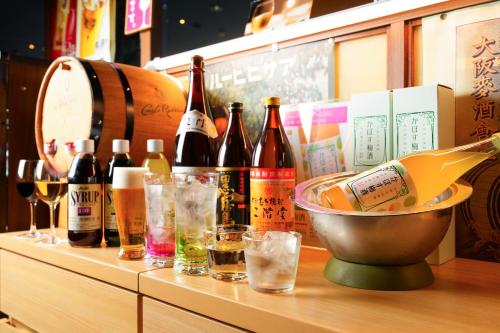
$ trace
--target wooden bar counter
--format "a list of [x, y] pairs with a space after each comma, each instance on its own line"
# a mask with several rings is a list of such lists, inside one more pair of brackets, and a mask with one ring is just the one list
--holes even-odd
[[[14, 237], [17, 233], [0, 234], [0, 310], [33, 330], [43, 332], [185, 332], [239, 332], [243, 331], [278, 332], [500, 332], [500, 264], [457, 259], [440, 266], [434, 266], [435, 282], [429, 287], [414, 291], [390, 292], [354, 289], [330, 283], [322, 276], [323, 266], [330, 256], [326, 251], [303, 247], [300, 260], [296, 286], [292, 293], [279, 295], [262, 294], [251, 290], [246, 282], [226, 283], [207, 277], [194, 277], [177, 274], [171, 269], [154, 269], [145, 265], [142, 261], [126, 262], [116, 258], [117, 248], [75, 249], [65, 243], [50, 247]], [[0, 323], [0, 331], [20, 331], [4, 322]]]

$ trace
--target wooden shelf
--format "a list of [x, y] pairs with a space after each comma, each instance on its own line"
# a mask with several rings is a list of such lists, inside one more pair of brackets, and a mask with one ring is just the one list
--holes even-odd
[[[146, 265], [143, 260], [137, 261], [125, 261], [117, 258], [117, 254], [118, 248], [72, 248], [67, 242], [54, 246], [49, 246], [15, 237], [23, 232], [16, 232], [14, 233], [6, 233], [0, 234], [0, 248], [68, 270], [121, 287], [134, 291], [138, 291], [138, 281], [139, 273], [147, 271], [155, 268]], [[67, 230], [63, 229], [57, 229], [58, 236], [66, 241], [67, 238]], [[41, 230], [41, 232], [48, 233], [50, 230]]]
[[[246, 281], [235, 283], [217, 281], [209, 277], [196, 277], [177, 274], [171, 269], [151, 269], [141, 261], [123, 261], [116, 258], [117, 248], [72, 248], [65, 244], [49, 247], [14, 237], [19, 233], [0, 234], [1, 259], [1, 310], [35, 329], [51, 324], [39, 318], [43, 313], [35, 299], [23, 297], [23, 308], [17, 307], [16, 294], [34, 295], [41, 288], [45, 290], [43, 300], [62, 313], [66, 307], [58, 305], [76, 284], [84, 284], [85, 288], [74, 301], [75, 305], [67, 309], [70, 316], [78, 307], [85, 308], [85, 290], [100, 288], [128, 306], [126, 312], [112, 304], [107, 306], [117, 311], [117, 318], [131, 318], [128, 330], [133, 331], [142, 327], [146, 331], [154, 331], [156, 321], [163, 317], [169, 322], [160, 326], [167, 330], [179, 324], [201, 333], [200, 320], [207, 321], [207, 331], [237, 331], [241, 329], [263, 332], [355, 332], [363, 331], [378, 332], [470, 332], [499, 332], [498, 310], [500, 306], [500, 265], [495, 263], [456, 259], [440, 266], [434, 266], [435, 282], [429, 287], [413, 291], [391, 292], [354, 289], [330, 283], [322, 276], [323, 268], [330, 255], [326, 250], [302, 247], [296, 286], [292, 293], [277, 295], [259, 293], [250, 289]], [[47, 283], [58, 279], [62, 281], [77, 281], [70, 284]], [[127, 315], [133, 312], [137, 306], [138, 317]], [[102, 324], [112, 328], [113, 323], [106, 321]], [[43, 275], [40, 281], [33, 277]], [[23, 294], [18, 288], [29, 291]], [[124, 325], [123, 319], [117, 326]], [[31, 307], [37, 311], [27, 311]]]
[[296, 287], [293, 293], [281, 295], [268, 295], [252, 291], [246, 283], [226, 283], [206, 277], [193, 277], [175, 274], [172, 270], [165, 269], [152, 271], [140, 275], [140, 293], [153, 297], [157, 299], [245, 329], [258, 331], [293, 332], [357, 332], [361, 331], [382, 332], [463, 332], [467, 331], [490, 332], [500, 332], [500, 322], [496, 321], [500, 307], [500, 264], [460, 259], [453, 260], [443, 265], [433, 267], [436, 281], [429, 287], [414, 291], [392, 292], [354, 289], [330, 283], [322, 275], [324, 265], [330, 256], [328, 252], [316, 249], [302, 248]]

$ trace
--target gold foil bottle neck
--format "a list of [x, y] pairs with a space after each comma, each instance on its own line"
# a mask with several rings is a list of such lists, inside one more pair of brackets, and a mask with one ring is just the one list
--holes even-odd
[[266, 106], [270, 105], [279, 106], [280, 104], [280, 97], [268, 97], [264, 98], [264, 105]]

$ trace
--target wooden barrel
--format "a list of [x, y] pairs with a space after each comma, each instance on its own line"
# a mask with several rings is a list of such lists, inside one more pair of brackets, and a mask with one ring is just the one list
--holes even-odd
[[95, 139], [96, 156], [104, 163], [112, 156], [112, 139], [130, 139], [131, 154], [137, 165], [141, 163], [145, 155], [147, 138], [164, 139], [165, 153], [168, 159], [172, 159], [175, 134], [186, 104], [185, 92], [181, 83], [171, 76], [161, 74], [132, 66], [101, 61], [82, 60], [70, 57], [60, 57], [51, 64], [46, 73], [39, 92], [36, 112], [35, 131], [38, 153], [42, 159], [47, 159], [43, 150], [43, 144], [54, 140], [58, 148], [54, 159], [50, 159], [56, 168], [68, 168], [71, 157], [64, 149], [65, 144], [72, 142], [76, 139], [85, 138]]

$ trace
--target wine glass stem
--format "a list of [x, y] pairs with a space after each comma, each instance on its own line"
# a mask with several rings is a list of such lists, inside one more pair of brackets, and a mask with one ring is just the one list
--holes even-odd
[[57, 204], [50, 204], [50, 243], [53, 244], [54, 244], [57, 238], [55, 224], [55, 209]]
[[36, 209], [37, 201], [30, 201], [30, 229], [29, 233], [32, 234], [36, 234], [37, 231], [36, 226]]

